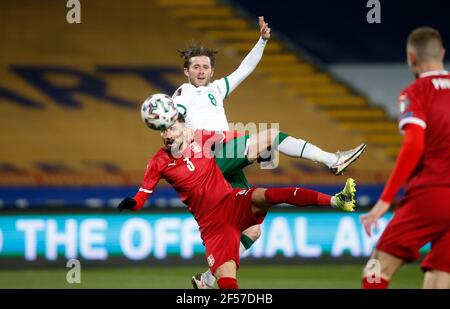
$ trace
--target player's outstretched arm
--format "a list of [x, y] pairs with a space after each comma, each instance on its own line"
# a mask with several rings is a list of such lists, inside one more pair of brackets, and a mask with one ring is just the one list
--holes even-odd
[[136, 211], [141, 209], [149, 198], [157, 184], [161, 178], [161, 174], [160, 173], [161, 169], [158, 163], [159, 161], [158, 153], [152, 157], [147, 166], [145, 174], [144, 179], [137, 193], [132, 198], [128, 197], [121, 201], [117, 208], [121, 211], [125, 209]]
[[371, 236], [371, 226], [374, 225], [377, 229], [377, 220], [381, 217], [388, 211], [395, 196], [402, 186], [413, 172], [424, 151], [425, 139], [425, 131], [421, 126], [414, 124], [407, 124], [404, 128], [404, 140], [393, 170], [380, 198], [370, 212], [365, 215], [361, 216], [360, 220], [364, 227], [367, 235]]
[[121, 201], [117, 208], [121, 211], [125, 210], [124, 209], [136, 211], [141, 209], [144, 205], [147, 200], [150, 196], [150, 193], [146, 192], [141, 189], [140, 189], [136, 195], [132, 198], [131, 197], [127, 197]]
[[264, 16], [260, 16], [259, 19], [260, 34], [260, 38], [254, 47], [244, 59], [236, 70], [225, 78], [228, 80], [228, 89], [227, 93], [231, 93], [240, 83], [252, 73], [258, 64], [262, 57], [266, 43], [270, 39], [271, 35], [271, 30], [268, 25], [264, 20]]
[[269, 24], [264, 21], [264, 17], [263, 16], [259, 16], [259, 22], [261, 38], [267, 41], [268, 40], [270, 39], [271, 35], [271, 30], [268, 25]]

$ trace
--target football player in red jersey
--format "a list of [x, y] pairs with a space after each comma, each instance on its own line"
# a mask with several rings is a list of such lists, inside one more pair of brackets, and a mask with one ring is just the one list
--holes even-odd
[[206, 252], [206, 259], [212, 274], [217, 278], [219, 288], [238, 288], [236, 277], [236, 272], [239, 266], [239, 247], [241, 232], [249, 227], [262, 222], [271, 206], [282, 203], [286, 203], [300, 207], [313, 205], [334, 207], [346, 211], [353, 211], [355, 206], [355, 183], [353, 179], [348, 179], [343, 190], [333, 196], [307, 189], [295, 187], [287, 188], [271, 188], [233, 189], [225, 179], [215, 160], [213, 153], [211, 149], [214, 143], [220, 143], [224, 137], [223, 133], [198, 130], [194, 131], [185, 125], [183, 116], [179, 113], [179, 119], [170, 127], [161, 131], [161, 136], [165, 147], [161, 148], [149, 161], [144, 179], [138, 192], [133, 198], [127, 197], [119, 204], [118, 209], [140, 210], [161, 178], [165, 179], [179, 193], [181, 200], [185, 203], [199, 225], [200, 233]]
[[[229, 155], [224, 156], [216, 155], [216, 161], [227, 181], [235, 188], [249, 189], [250, 185], [245, 177], [244, 168], [253, 163], [239, 150], [235, 158], [230, 158], [230, 149], [241, 149], [245, 151], [249, 145], [255, 142], [268, 145], [275, 145], [272, 149], [282, 154], [295, 158], [301, 158], [324, 164], [334, 175], [339, 175], [364, 152], [366, 145], [362, 144], [355, 148], [347, 151], [332, 153], [323, 150], [315, 145], [300, 138], [291, 136], [274, 128], [249, 135], [242, 131], [235, 131], [238, 127], [230, 128], [226, 114], [227, 98], [256, 68], [262, 58], [265, 47], [271, 36], [271, 31], [263, 16], [259, 16], [259, 39], [255, 45], [242, 61], [238, 68], [228, 75], [220, 79], [212, 80], [214, 75], [217, 50], [194, 44], [179, 53], [184, 60], [183, 71], [188, 80], [177, 89], [173, 95], [173, 99], [178, 109], [185, 117], [187, 125], [194, 129], [201, 129], [213, 131], [223, 131], [226, 135], [222, 146], [215, 149]], [[243, 231], [240, 250], [241, 254], [250, 247], [261, 236], [261, 226], [255, 226]], [[202, 289], [214, 287], [215, 280], [210, 271], [194, 274], [191, 280], [193, 287]], [[267, 161], [261, 164], [267, 166], [273, 166], [273, 156], [267, 151], [260, 154], [258, 161]]]
[[379, 200], [369, 213], [360, 218], [368, 235], [371, 235], [371, 227], [389, 208], [392, 201], [402, 185], [406, 184], [404, 197], [394, 216], [381, 236], [372, 254], [372, 259], [377, 260], [381, 272], [379, 280], [373, 280], [373, 260], [369, 261], [363, 272], [363, 288], [387, 288], [391, 278], [401, 265], [419, 259], [419, 249], [427, 243], [431, 241], [431, 250], [422, 263], [422, 269], [425, 273], [423, 288], [450, 288], [450, 79], [449, 72], [444, 70], [443, 62], [445, 52], [440, 34], [437, 30], [429, 27], [420, 27], [410, 33], [407, 42], [407, 62], [416, 80], [403, 91], [399, 98], [399, 129], [404, 135], [404, 140], [393, 171]]

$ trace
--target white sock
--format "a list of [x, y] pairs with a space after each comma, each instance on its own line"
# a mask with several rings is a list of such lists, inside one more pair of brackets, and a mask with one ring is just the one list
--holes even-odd
[[331, 198], [330, 205], [331, 203], [331, 207], [336, 207], [337, 206], [336, 201], [336, 200], [335, 196], [332, 196]]
[[[203, 279], [206, 284], [210, 286], [212, 286], [215, 284], [216, 280], [216, 279], [212, 274], [209, 268], [208, 270], [203, 273]], [[243, 253], [247, 250], [242, 243], [241, 241], [240, 243], [239, 254], [241, 257]]]
[[301, 139], [297, 139], [290, 136], [288, 136], [278, 145], [277, 150], [282, 153], [289, 156], [294, 157], [298, 157], [314, 161], [323, 163], [329, 167], [334, 164], [337, 160], [337, 156], [335, 154], [324, 151], [318, 147], [305, 141]]
[[243, 253], [247, 250], [243, 244], [244, 243], [240, 242], [239, 254], [241, 257]]

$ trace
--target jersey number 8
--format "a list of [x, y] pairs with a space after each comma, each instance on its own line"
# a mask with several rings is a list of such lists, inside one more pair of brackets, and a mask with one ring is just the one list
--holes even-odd
[[208, 93], [208, 96], [210, 100], [212, 105], [217, 106], [217, 101], [214, 96], [214, 95], [210, 93], [209, 95]]
[[195, 167], [193, 163], [188, 159], [190, 158], [186, 158], [182, 161], [185, 161], [187, 166], [188, 170], [192, 172], [195, 171]]

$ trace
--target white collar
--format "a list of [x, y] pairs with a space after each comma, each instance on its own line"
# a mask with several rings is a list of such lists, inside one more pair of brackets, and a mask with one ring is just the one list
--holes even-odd
[[448, 75], [449, 73], [448, 71], [444, 70], [433, 70], [435, 71], [430, 71], [422, 73], [420, 75], [421, 79], [423, 77], [426, 77], [438, 75]]

